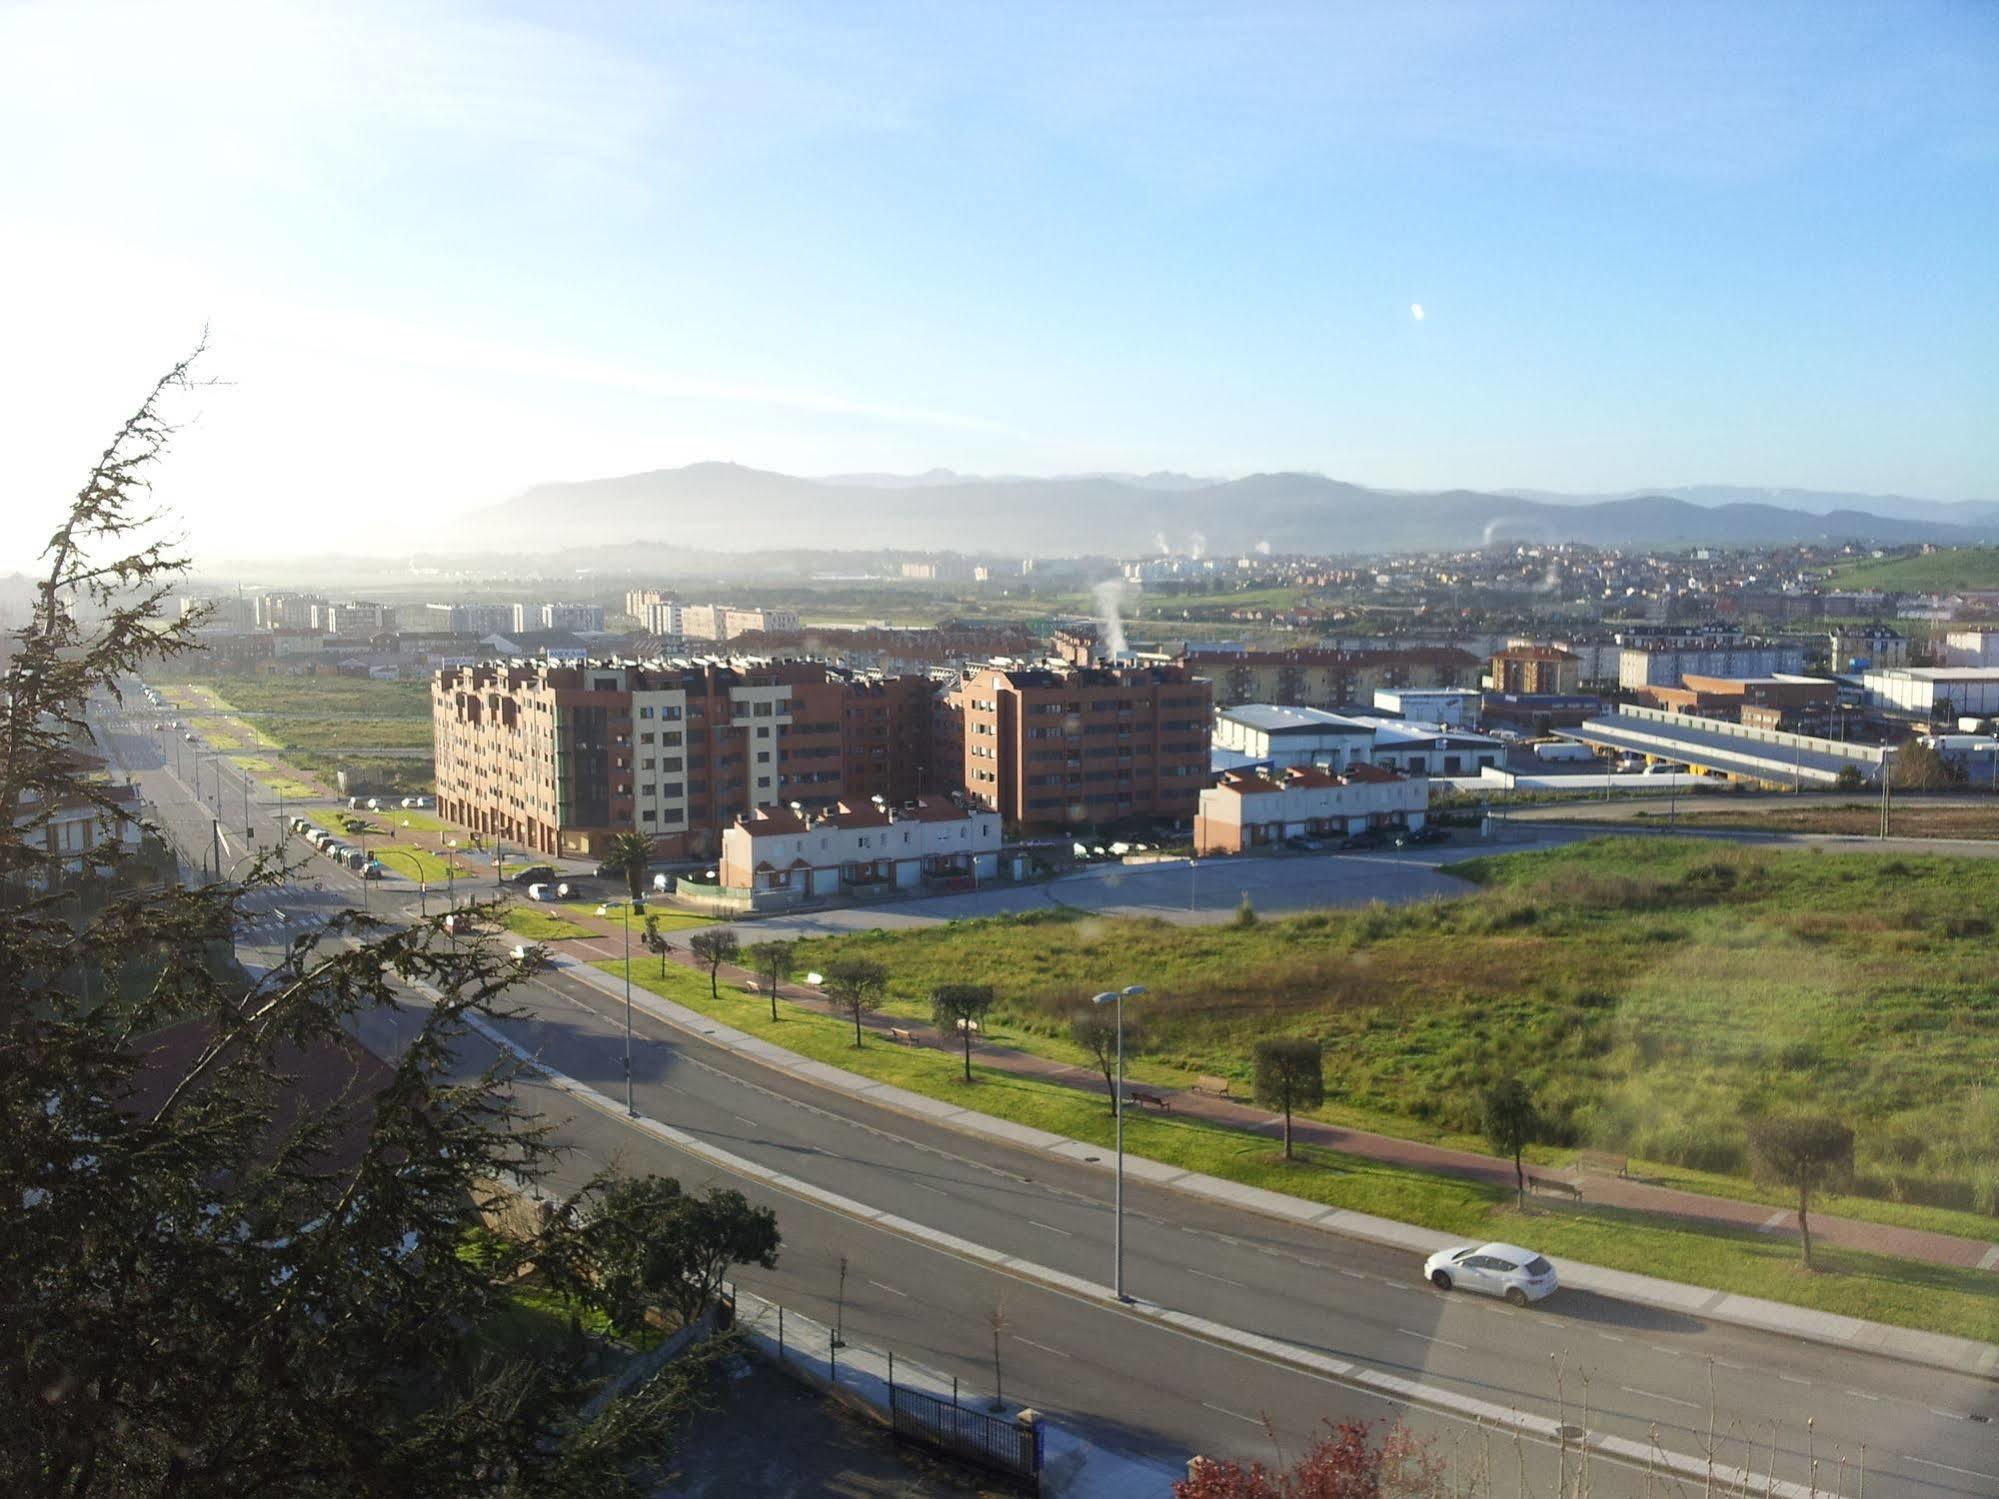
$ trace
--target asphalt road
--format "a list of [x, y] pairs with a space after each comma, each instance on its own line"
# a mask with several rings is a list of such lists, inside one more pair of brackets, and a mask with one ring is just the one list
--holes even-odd
[[[1984, 1418], [1999, 1417], [1999, 1385], [1568, 1292], [1529, 1311], [1432, 1290], [1408, 1255], [1242, 1214], [1127, 1181], [1127, 1283], [1136, 1296], [1422, 1381], [1445, 1394], [1471, 1395], [1542, 1415], [1588, 1410], [1590, 1427], [1691, 1455], [1702, 1451], [1711, 1396], [1725, 1461], [1741, 1462], [1753, 1441], [1755, 1467], [1801, 1483], [1810, 1478], [1805, 1421], [1813, 1419], [1821, 1489], [1830, 1487], [1829, 1447], [1844, 1442], [1849, 1464], [1864, 1441], [1869, 1494], [1999, 1494], [1999, 1445]], [[796, 1200], [775, 1201], [788, 1241], [780, 1270], [743, 1281], [814, 1316], [829, 1317], [840, 1254], [850, 1263], [844, 1319], [851, 1339], [887, 1347], [990, 1388], [992, 1307], [1004, 1303], [1003, 1361], [1009, 1395], [1072, 1418], [1106, 1443], [1155, 1456], [1202, 1451], [1270, 1455], [1265, 1418], [1289, 1452], [1323, 1419], [1393, 1414], [1379, 1399], [1005, 1276], [887, 1231]], [[637, 1107], [714, 1145], [909, 1219], [1093, 1281], [1108, 1280], [1111, 1223], [1102, 1176], [802, 1085], [639, 1015], [634, 1029]], [[507, 1032], [551, 1065], [612, 1095], [622, 1093], [622, 1007], [569, 975], [548, 975], [517, 992], [525, 1013]], [[705, 1181], [712, 1168], [537, 1084], [521, 1082], [520, 1095], [563, 1122], [572, 1180], [609, 1161]], [[159, 735], [111, 725], [113, 753], [140, 779], [163, 824], [198, 847], [212, 820], [158, 761]], [[389, 1050], [418, 1023], [414, 1014], [370, 1016], [363, 1039]], [[318, 860], [328, 888], [293, 904], [351, 901], [362, 882]], [[1419, 1411], [1411, 1424], [1463, 1445], [1469, 1430], [1448, 1417]], [[1552, 1455], [1528, 1452], [1529, 1473], [1544, 1488]], [[1511, 1444], [1497, 1444], [1503, 1475], [1516, 1473]], [[1603, 1473], [1598, 1492], [1637, 1491]], [[248, 933], [251, 943], [276, 941], [276, 928]]]

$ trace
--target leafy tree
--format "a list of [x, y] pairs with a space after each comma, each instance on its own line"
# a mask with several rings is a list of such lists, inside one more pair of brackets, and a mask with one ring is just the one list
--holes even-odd
[[825, 973], [823, 988], [836, 1005], [850, 1015], [854, 1026], [856, 1049], [863, 1045], [862, 1021], [864, 1014], [878, 1008], [885, 994], [888, 972], [880, 963], [864, 959], [845, 959], [829, 965]]
[[[1088, 1053], [1105, 1080], [1111, 1110], [1114, 1115], [1117, 1107], [1116, 1067], [1118, 1047], [1118, 1035], [1115, 1015], [1106, 1012], [1109, 1007], [1092, 1004], [1073, 1011], [1069, 1021], [1069, 1034], [1076, 1045]], [[1124, 1045], [1127, 1052], [1138, 1050], [1143, 1036], [1142, 1026], [1128, 1019], [1124, 1026]]]
[[640, 831], [628, 830], [614, 834], [608, 841], [602, 864], [624, 879], [629, 897], [635, 907], [643, 898], [647, 873], [652, 859], [652, 841]]
[[726, 928], [711, 928], [696, 932], [689, 940], [689, 949], [709, 970], [711, 981], [711, 998], [719, 999], [718, 978], [720, 966], [735, 959], [740, 951], [740, 941], [733, 931]]
[[1798, 1214], [1805, 1267], [1812, 1269], [1812, 1243], [1808, 1215], [1813, 1191], [1845, 1185], [1852, 1177], [1854, 1158], [1854, 1130], [1830, 1116], [1765, 1116], [1748, 1122], [1752, 1168], [1759, 1181], [1794, 1188], [1798, 1194]]
[[1292, 1158], [1292, 1116], [1294, 1109], [1317, 1107], [1324, 1099], [1322, 1042], [1315, 1038], [1281, 1038], [1257, 1043], [1254, 1049], [1254, 1097], [1259, 1104], [1282, 1110], [1284, 1122], [1284, 1158]]
[[[193, 647], [188, 625], [163, 609], [185, 564], [162, 544], [134, 544], [159, 519], [143, 509], [145, 482], [171, 436], [163, 403], [192, 383], [185, 363], [160, 382], [103, 453], [48, 545], [34, 604], [0, 680], [0, 886], [0, 1203], [0, 1409], [0, 1487], [13, 1496], [280, 1494], [575, 1495], [646, 1493], [641, 1467], [667, 1452], [689, 1393], [678, 1372], [651, 1378], [597, 1408], [595, 1354], [585, 1345], [509, 1353], [491, 1337], [526, 1266], [574, 1264], [581, 1247], [572, 1215], [559, 1214], [484, 1253], [463, 1253], [498, 1180], [540, 1181], [552, 1156], [546, 1129], [511, 1103], [509, 1061], [468, 1078], [456, 1075], [470, 1017], [502, 1018], [516, 966], [488, 941], [448, 941], [438, 917], [395, 928], [352, 910], [297, 938], [267, 973], [239, 969], [227, 941], [251, 897], [278, 886], [274, 861], [228, 883], [132, 890], [104, 878], [108, 898], [77, 911], [65, 882], [117, 874], [125, 854], [111, 838], [61, 864], [46, 836], [53, 807], [84, 804], [116, 820], [109, 786], [81, 775], [71, 749], [92, 743], [86, 708], [92, 693], [119, 694], [132, 675]], [[367, 1058], [351, 1034], [419, 983], [434, 997], [393, 1063]]]
[[781, 1240], [773, 1211], [751, 1205], [739, 1191], [714, 1186], [699, 1194], [685, 1193], [676, 1179], [652, 1176], [613, 1183], [595, 1199], [582, 1229], [593, 1283], [589, 1295], [619, 1333], [633, 1337], [645, 1327], [647, 1314], [661, 1305], [673, 1311], [682, 1326], [702, 1316], [718, 1293], [730, 1267], [751, 1264], [774, 1269]]
[[767, 986], [772, 1022], [778, 1021], [778, 992], [781, 984], [795, 973], [797, 964], [793, 944], [783, 941], [766, 941], [750, 945], [745, 952], [755, 970]]
[[648, 912], [645, 917], [645, 932], [644, 941], [647, 948], [655, 952], [659, 958], [661, 979], [665, 979], [667, 958], [672, 950], [672, 944], [661, 934], [659, 926], [659, 917], [656, 913]]
[[964, 1058], [964, 1079], [972, 1082], [971, 1051], [974, 1028], [991, 1010], [996, 1000], [992, 985], [970, 984], [944, 984], [934, 988], [932, 994], [933, 1021], [948, 1034], [954, 1027], [961, 1034]]
[[1857, 766], [1848, 765], [1842, 767], [1837, 774], [1834, 783], [1834, 790], [1845, 792], [1859, 791], [1866, 785], [1865, 778]]
[[1508, 1075], [1485, 1091], [1482, 1100], [1483, 1130], [1495, 1153], [1512, 1159], [1516, 1169], [1516, 1200], [1524, 1201], [1525, 1183], [1522, 1157], [1525, 1147], [1536, 1139], [1541, 1129], [1541, 1120], [1535, 1100], [1524, 1082], [1516, 1076]]
[[1248, 928], [1257, 925], [1259, 918], [1247, 892], [1244, 891], [1234, 914], [1234, 924], [1240, 928]]
[[1273, 1469], [1256, 1459], [1246, 1466], [1234, 1460], [1201, 1458], [1172, 1488], [1173, 1499], [1430, 1499], [1446, 1490], [1449, 1467], [1426, 1440], [1394, 1425], [1377, 1442], [1370, 1422], [1350, 1421], [1332, 1425], [1290, 1466]]

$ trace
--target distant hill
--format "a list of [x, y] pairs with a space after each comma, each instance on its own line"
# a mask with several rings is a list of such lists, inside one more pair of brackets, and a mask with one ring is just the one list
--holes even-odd
[[1709, 484], [1652, 488], [1609, 493], [1582, 494], [1516, 489], [1497, 491], [1508, 496], [1570, 506], [1653, 496], [1678, 499], [1706, 507], [1746, 504], [1765, 505], [1815, 514], [1857, 511], [1884, 518], [1966, 526], [1999, 526], [1999, 500], [1938, 501], [1898, 495], [1821, 491], [1795, 488], [1738, 486]]
[[1390, 493], [1307, 473], [1270, 473], [1172, 488], [1105, 474], [1037, 479], [914, 476], [908, 483], [814, 480], [718, 462], [594, 480], [542, 484], [467, 518], [458, 538], [467, 547], [503, 551], [649, 541], [695, 550], [900, 548], [1008, 555], [1141, 554], [1159, 550], [1237, 554], [1264, 542], [1276, 552], [1375, 552], [1457, 548], [1508, 540], [1569, 541], [1603, 546], [1781, 544], [1808, 541], [1966, 544], [1999, 540], [1999, 521], [1963, 525], [1892, 517], [1848, 507], [1815, 514], [1771, 503], [1701, 504], [1664, 494], [1559, 503], [1465, 489], [1426, 494]]

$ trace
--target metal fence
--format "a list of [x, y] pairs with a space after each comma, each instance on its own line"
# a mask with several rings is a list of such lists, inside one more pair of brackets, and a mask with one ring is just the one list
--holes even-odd
[[891, 1388], [892, 1426], [897, 1437], [916, 1441], [1014, 1478], [1037, 1489], [1043, 1454], [1042, 1423], [1024, 1424], [1018, 1420], [959, 1405], [903, 1385]]

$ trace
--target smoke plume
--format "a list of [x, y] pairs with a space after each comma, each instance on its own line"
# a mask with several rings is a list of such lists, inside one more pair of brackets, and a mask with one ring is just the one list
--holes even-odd
[[1128, 649], [1121, 616], [1121, 608], [1124, 580], [1112, 578], [1094, 585], [1093, 592], [1101, 622], [1100, 653], [1114, 658], [1124, 656]]

